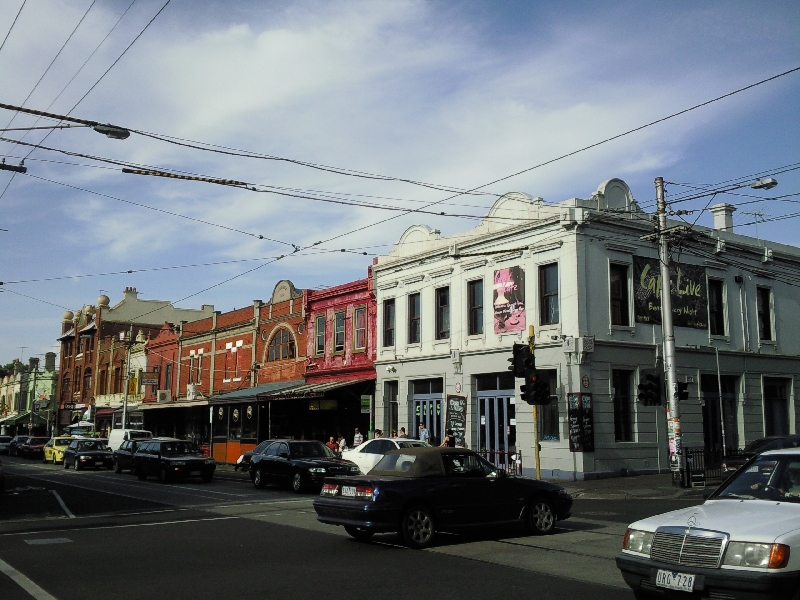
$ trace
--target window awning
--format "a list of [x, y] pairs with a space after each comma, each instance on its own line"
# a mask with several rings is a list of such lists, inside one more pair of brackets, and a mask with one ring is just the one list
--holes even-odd
[[360, 383], [364, 383], [371, 380], [359, 379], [351, 379], [337, 381], [307, 384], [267, 393], [262, 393], [258, 395], [258, 400], [274, 400], [312, 398], [316, 398], [323, 397], [326, 392], [336, 389]]
[[62, 341], [70, 338], [74, 338], [75, 336], [75, 328], [73, 327], [61, 336], [57, 338], [56, 337], [56, 341]]
[[[30, 421], [31, 417], [31, 412], [26, 412], [9, 417], [2, 421], [2, 423], [7, 425], [10, 424], [25, 423]], [[41, 424], [48, 422], [45, 418], [36, 413], [33, 413], [33, 422]]]
[[245, 388], [222, 394], [215, 396], [210, 399], [210, 404], [222, 404], [236, 402], [245, 402], [261, 398], [270, 393], [290, 388], [295, 388], [304, 384], [304, 380], [291, 380], [293, 381], [274, 382], [260, 385], [255, 387]]

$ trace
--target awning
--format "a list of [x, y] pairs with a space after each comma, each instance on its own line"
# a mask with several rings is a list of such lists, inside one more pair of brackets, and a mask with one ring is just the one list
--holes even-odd
[[254, 400], [267, 394], [289, 388], [295, 388], [304, 384], [304, 380], [294, 380], [292, 381], [274, 382], [260, 385], [255, 387], [245, 388], [222, 394], [215, 396], [210, 399], [210, 404], [222, 404], [236, 402], [242, 402], [250, 400]]
[[61, 336], [57, 338], [56, 337], [56, 341], [62, 341], [66, 339], [73, 338], [75, 337], [75, 328], [73, 327]]
[[112, 417], [116, 409], [112, 407], [105, 407], [103, 408], [97, 408], [95, 415], [96, 419], [104, 418], [106, 419]]
[[187, 408], [207, 406], [210, 402], [207, 400], [199, 400], [201, 401], [196, 401], [160, 403], [156, 402], [148, 403], [143, 403], [138, 406], [139, 410], [165, 409], [172, 408]]
[[19, 415], [17, 414], [13, 414], [15, 415], [10, 415], [0, 419], [0, 425], [5, 424], [11, 424], [13, 421]]
[[352, 379], [350, 380], [344, 380], [301, 385], [287, 389], [275, 391], [270, 393], [259, 394], [259, 400], [273, 400], [284, 399], [307, 398], [316, 398], [324, 396], [326, 392], [336, 389], [360, 383], [365, 383], [372, 380], [358, 379]]
[[95, 332], [97, 328], [95, 319], [93, 319], [89, 325], [88, 325], [79, 332], [80, 335], [82, 335]]
[[[2, 423], [7, 425], [12, 424], [25, 423], [30, 422], [30, 412], [26, 412], [24, 413], [15, 415], [15, 416], [6, 418]], [[36, 413], [33, 413], [33, 421], [42, 424], [48, 422], [45, 418]]]

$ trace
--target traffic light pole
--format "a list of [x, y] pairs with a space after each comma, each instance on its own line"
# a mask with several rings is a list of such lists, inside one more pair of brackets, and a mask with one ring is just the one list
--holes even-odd
[[671, 298], [670, 275], [669, 271], [670, 255], [666, 230], [666, 204], [664, 196], [664, 182], [662, 177], [656, 177], [655, 182], [657, 201], [657, 208], [661, 287], [661, 306], [664, 360], [667, 383], [669, 414], [667, 423], [668, 435], [670, 443], [670, 467], [673, 477], [673, 484], [683, 483], [686, 464], [685, 455], [683, 451], [682, 442], [679, 403], [679, 393], [675, 360], [675, 342]]
[[[538, 420], [538, 405], [533, 404], [532, 409], [533, 422], [534, 444], [535, 470], [537, 480], [541, 480], [539, 443]], [[528, 342], [531, 356], [534, 356], [535, 344], [535, 334], [534, 325], [529, 325], [529, 338]], [[530, 394], [533, 394], [533, 390], [531, 390]]]
[[133, 328], [131, 324], [129, 331], [128, 338], [125, 343], [126, 351], [125, 376], [125, 387], [123, 400], [122, 429], [127, 428], [128, 398], [130, 374], [130, 356], [133, 339], [132, 332], [133, 334]]

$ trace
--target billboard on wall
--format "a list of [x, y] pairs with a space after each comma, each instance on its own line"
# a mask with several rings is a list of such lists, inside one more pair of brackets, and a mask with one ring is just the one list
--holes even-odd
[[[671, 262], [670, 267], [670, 290], [672, 303], [673, 321], [675, 326], [703, 329], [708, 329], [708, 297], [705, 267]], [[636, 322], [646, 324], [661, 324], [661, 312], [660, 299], [661, 283], [659, 259], [634, 256], [634, 305]]]
[[494, 333], [502, 333], [524, 331], [526, 327], [524, 280], [524, 271], [519, 265], [494, 271], [493, 307], [494, 317]]

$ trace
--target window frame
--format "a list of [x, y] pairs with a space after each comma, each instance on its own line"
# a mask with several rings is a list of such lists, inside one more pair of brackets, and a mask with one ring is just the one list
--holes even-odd
[[[435, 340], [450, 340], [450, 286], [442, 286], [434, 289], [435, 311]], [[446, 295], [446, 303], [442, 305], [441, 300], [442, 294]], [[446, 330], [443, 326], [445, 319], [447, 322]]]
[[[343, 310], [338, 310], [334, 312], [333, 319], [333, 340], [332, 355], [340, 355], [344, 353], [346, 345], [346, 312]], [[341, 328], [340, 330], [338, 321], [341, 317]], [[341, 334], [341, 342], [340, 344], [337, 338]]]
[[[267, 348], [267, 362], [276, 362], [293, 359], [297, 358], [297, 345], [293, 334], [287, 327], [279, 327], [270, 339]], [[284, 345], [286, 348], [286, 356], [284, 357], [283, 353]], [[284, 339], [284, 332], [287, 337]], [[277, 339], [281, 336], [280, 340]]]
[[[560, 280], [559, 265], [558, 260], [550, 263], [539, 265], [538, 269], [539, 281], [539, 292], [538, 296], [539, 302], [540, 326], [545, 326], [558, 325], [560, 322]], [[555, 267], [556, 275], [556, 287], [554, 292], [546, 290], [547, 271]], [[549, 305], [548, 298], [555, 298], [556, 320], [550, 322], [548, 309]]]
[[[321, 357], [325, 355], [326, 343], [326, 314], [316, 314], [314, 320], [314, 356]], [[320, 340], [321, 342], [321, 348], [320, 345]]]
[[[708, 291], [708, 311], [709, 335], [717, 337], [726, 337], [728, 333], [726, 313], [726, 287], [724, 279], [712, 277], [707, 277]], [[719, 286], [718, 311], [716, 309], [712, 311], [712, 286]], [[718, 332], [713, 331], [711, 326], [715, 324], [714, 314], [716, 315], [719, 313], [717, 325], [721, 325], [722, 331]]]
[[[366, 352], [368, 341], [368, 313], [366, 304], [362, 304], [354, 306], [353, 311], [352, 336], [353, 350], [355, 352]], [[359, 313], [363, 313], [364, 326], [361, 329], [358, 325], [359, 318], [358, 317]], [[363, 331], [363, 345], [358, 346], [359, 331]]]
[[[756, 303], [758, 326], [759, 343], [772, 343], [775, 341], [774, 320], [774, 297], [772, 288], [764, 286], [756, 286]], [[763, 295], [765, 292], [767, 296], [766, 301], [767, 306], [764, 306], [764, 300]], [[768, 331], [765, 333], [770, 337], [764, 337], [765, 324]], [[768, 319], [768, 323], [764, 323], [764, 318]]]
[[[382, 318], [383, 325], [382, 328], [382, 347], [387, 348], [396, 347], [396, 298], [384, 299], [382, 310], [383, 311]], [[386, 309], [391, 306], [391, 311]], [[392, 338], [387, 342], [387, 337]]]
[[[467, 336], [482, 336], [484, 333], [484, 294], [483, 277], [466, 281], [467, 289]], [[474, 305], [473, 300], [477, 298], [480, 300], [480, 305]], [[480, 294], [475, 294], [474, 289], [479, 286], [480, 288]]]
[[[628, 263], [609, 262], [609, 307], [610, 325], [618, 327], [631, 327], [630, 310], [630, 269]], [[624, 278], [618, 277], [620, 294], [619, 298], [614, 296], [614, 272], [619, 270], [624, 270]], [[618, 311], [618, 322], [615, 322], [615, 303], [617, 303]]]
[[[610, 382], [613, 390], [612, 397], [614, 428], [614, 439], [615, 443], [631, 443], [636, 441], [636, 407], [633, 398], [634, 382], [633, 380], [635, 369], [627, 368], [612, 368]], [[617, 373], [625, 373], [628, 387], [627, 394], [623, 397], [620, 393], [620, 386], [617, 385]], [[626, 401], [625, 407], [620, 404], [622, 400]], [[627, 424], [624, 422], [626, 415], [629, 418]]]
[[408, 294], [407, 299], [407, 345], [421, 344], [421, 293], [420, 291]]

